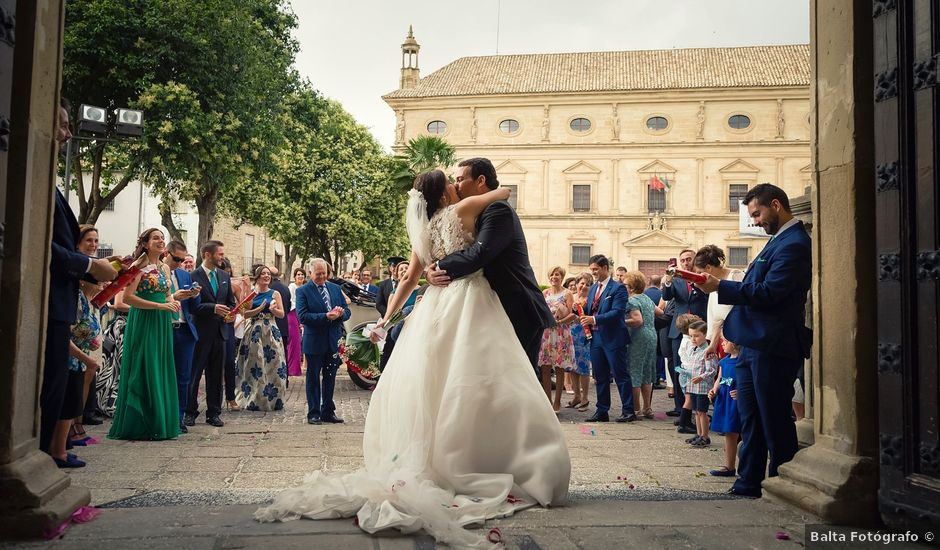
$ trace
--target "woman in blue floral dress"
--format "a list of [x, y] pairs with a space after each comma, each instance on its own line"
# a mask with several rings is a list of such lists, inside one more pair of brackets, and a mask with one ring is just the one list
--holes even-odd
[[238, 349], [235, 374], [236, 380], [236, 401], [241, 408], [253, 411], [281, 410], [288, 376], [282, 337], [274, 318], [283, 318], [285, 314], [279, 293], [269, 288], [272, 277], [269, 268], [265, 266], [259, 266], [254, 273], [256, 295], [252, 302], [252, 308], [244, 313], [245, 320], [245, 332]]

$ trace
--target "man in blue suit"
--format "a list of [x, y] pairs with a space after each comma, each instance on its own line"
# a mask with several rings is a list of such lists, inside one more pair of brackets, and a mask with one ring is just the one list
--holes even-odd
[[723, 324], [723, 334], [741, 347], [736, 370], [737, 400], [742, 422], [742, 444], [740, 452], [739, 476], [729, 493], [759, 498], [770, 451], [769, 476], [776, 476], [780, 465], [792, 459], [798, 448], [797, 434], [791, 412], [794, 383], [798, 370], [810, 353], [811, 331], [805, 327], [805, 304], [811, 284], [811, 242], [802, 223], [791, 215], [788, 197], [783, 190], [769, 183], [762, 183], [749, 190], [742, 202], [747, 208], [752, 219], [772, 237], [749, 268], [743, 281], [721, 280], [711, 276], [699, 287], [706, 292], [718, 291], [718, 303], [734, 305]]
[[318, 258], [312, 261], [311, 284], [303, 285], [296, 290], [296, 308], [298, 321], [305, 326], [302, 344], [302, 351], [307, 361], [306, 384], [306, 394], [308, 406], [307, 419], [309, 424], [343, 423], [343, 419], [336, 416], [333, 398], [336, 374], [340, 361], [336, 356], [339, 341], [345, 334], [343, 323], [350, 317], [351, 312], [339, 286], [328, 281], [328, 266], [325, 260]]
[[188, 429], [183, 420], [187, 407], [194, 349], [199, 338], [193, 320], [192, 313], [201, 303], [199, 286], [194, 287], [190, 273], [181, 267], [188, 252], [185, 244], [176, 240], [168, 242], [167, 249], [168, 254], [164, 261], [171, 270], [171, 283], [174, 297], [181, 305], [181, 312], [175, 315], [173, 324], [174, 354], [177, 378], [180, 422], [181, 433], [188, 433]]
[[[680, 364], [678, 352], [683, 336], [676, 327], [676, 321], [682, 314], [691, 313], [700, 317], [703, 321], [707, 321], [707, 294], [696, 288], [685, 280], [674, 281], [669, 275], [665, 275], [663, 279], [662, 299], [673, 302], [674, 306], [672, 320], [668, 331], [671, 353], [668, 373], [673, 382], [674, 396], [674, 410], [666, 412], [667, 416], [680, 416], [678, 432], [683, 433], [697, 433], [689, 413], [682, 413], [684, 401], [684, 392], [678, 381], [678, 375], [675, 371], [675, 367]], [[685, 249], [680, 252], [678, 263], [680, 268], [687, 271], [692, 271], [695, 252], [689, 249]]]
[[[61, 414], [67, 387], [69, 347], [71, 336], [71, 325], [77, 320], [79, 281], [85, 279], [94, 282], [104, 282], [113, 280], [117, 273], [106, 258], [95, 259], [80, 253], [76, 250], [80, 233], [78, 223], [66, 199], [58, 189], [54, 189], [55, 198], [52, 231], [47, 324], [42, 384], [40, 396], [40, 450], [48, 453], [55, 428]], [[56, 139], [62, 153], [66, 143], [72, 136], [69, 123], [69, 102], [63, 97], [57, 114]], [[54, 457], [72, 466], [78, 466], [80, 462], [72, 456]]]
[[590, 346], [591, 359], [597, 391], [597, 407], [594, 415], [585, 421], [590, 422], [608, 422], [611, 403], [610, 390], [611, 372], [618, 389], [622, 405], [622, 413], [615, 421], [620, 422], [634, 422], [637, 418], [634, 412], [632, 385], [628, 369], [628, 348], [630, 341], [629, 333], [625, 323], [625, 313], [628, 300], [628, 292], [623, 285], [610, 277], [610, 262], [604, 255], [596, 255], [590, 258], [590, 269], [596, 281], [589, 291], [586, 314], [580, 321], [583, 326], [592, 330], [593, 336]]

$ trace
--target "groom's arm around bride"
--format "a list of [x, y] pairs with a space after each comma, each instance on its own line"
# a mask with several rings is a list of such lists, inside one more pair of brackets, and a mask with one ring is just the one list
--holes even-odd
[[[554, 326], [555, 322], [537, 283], [529, 261], [527, 243], [518, 217], [507, 201], [498, 201], [487, 207], [476, 220], [476, 240], [470, 247], [445, 257], [429, 270], [428, 281], [438, 286], [446, 285], [450, 280], [461, 278], [482, 269], [491, 287], [497, 294], [532, 365], [535, 370], [543, 329]], [[460, 162], [455, 176], [459, 197], [464, 198], [482, 194], [499, 186], [494, 167], [488, 159], [472, 158]]]

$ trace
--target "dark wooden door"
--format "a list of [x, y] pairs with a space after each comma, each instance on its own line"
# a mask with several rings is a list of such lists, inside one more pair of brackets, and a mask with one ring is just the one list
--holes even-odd
[[13, 49], [15, 42], [15, 0], [0, 0], [0, 271], [2, 271], [3, 249], [5, 223], [7, 172], [7, 163], [10, 135], [11, 94], [13, 71]]
[[940, 6], [936, 0], [874, 0], [873, 7], [875, 153], [876, 217], [878, 266], [878, 338], [880, 462], [879, 504], [883, 516], [888, 523], [940, 522], [940, 449], [938, 445], [938, 352], [938, 279], [940, 275], [940, 221], [938, 217], [938, 106], [937, 67], [940, 62]]

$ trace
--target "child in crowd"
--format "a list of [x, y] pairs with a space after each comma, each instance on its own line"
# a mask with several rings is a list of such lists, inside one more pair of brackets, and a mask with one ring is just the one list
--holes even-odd
[[[687, 313], [679, 316], [676, 320], [676, 328], [683, 335], [678, 352], [680, 364], [674, 367], [675, 372], [679, 373], [678, 382], [683, 389], [688, 386], [691, 375], [691, 371], [689, 370], [690, 360], [688, 353], [691, 347], [688, 330], [690, 324], [697, 321], [702, 322], [701, 318], [691, 313]], [[686, 393], [682, 410], [677, 425], [677, 433], [692, 434], [697, 434], [697, 430], [692, 423], [692, 398]]]
[[709, 472], [711, 476], [732, 477], [736, 475], [736, 460], [737, 448], [740, 438], [741, 424], [735, 400], [731, 393], [736, 391], [735, 378], [735, 370], [740, 347], [729, 341], [722, 336], [722, 348], [726, 356], [718, 362], [719, 369], [718, 375], [713, 386], [708, 395], [714, 404], [714, 411], [711, 429], [719, 433], [724, 433], [725, 441], [725, 466]]
[[687, 442], [694, 447], [704, 448], [710, 445], [708, 412], [709, 404], [708, 391], [713, 385], [717, 367], [715, 357], [707, 357], [708, 343], [706, 337], [707, 325], [704, 321], [698, 320], [689, 324], [688, 333], [690, 344], [687, 350], [688, 363], [683, 362], [683, 368], [688, 368], [690, 379], [685, 389], [686, 393], [690, 398], [696, 421], [697, 436], [690, 438]]

